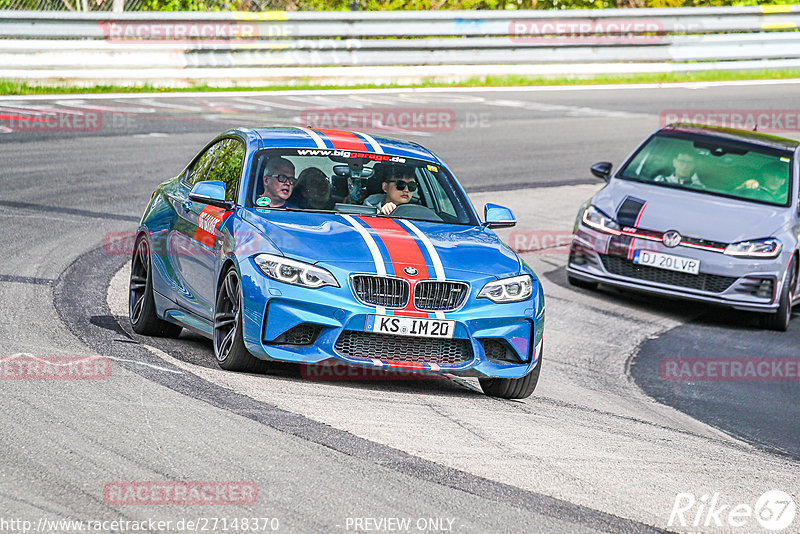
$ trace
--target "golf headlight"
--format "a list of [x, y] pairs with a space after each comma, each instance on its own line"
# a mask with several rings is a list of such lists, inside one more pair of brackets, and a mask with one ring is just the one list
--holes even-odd
[[479, 293], [477, 298], [486, 298], [496, 303], [504, 303], [522, 301], [528, 299], [532, 293], [532, 282], [531, 275], [522, 275], [490, 282], [485, 285]]
[[603, 232], [619, 236], [621, 228], [619, 224], [610, 217], [590, 204], [584, 212], [582, 219], [583, 224], [587, 226]]
[[729, 244], [725, 249], [724, 254], [733, 256], [757, 258], [773, 258], [778, 256], [782, 250], [782, 244], [778, 239], [770, 238], [764, 239], [752, 240]]
[[340, 287], [335, 277], [327, 270], [310, 264], [270, 254], [259, 254], [253, 258], [261, 271], [268, 277], [281, 282], [311, 288], [319, 288], [325, 286]]

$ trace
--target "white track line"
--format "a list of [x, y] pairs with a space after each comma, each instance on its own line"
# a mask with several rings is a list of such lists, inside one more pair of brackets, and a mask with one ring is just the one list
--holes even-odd
[[[0, 101], [73, 100], [91, 99], [95, 100], [118, 99], [136, 100], [156, 97], [161, 98], [257, 97], [274, 96], [320, 95], [387, 94], [412, 93], [477, 93], [532, 92], [585, 91], [618, 90], [634, 90], [688, 88], [693, 89], [723, 87], [780, 85], [784, 84], [793, 85], [800, 84], [800, 79], [788, 79], [784, 80], [748, 80], [726, 81], [660, 83], [625, 84], [537, 86], [470, 87], [389, 88], [381, 89], [331, 89], [264, 91], [222, 91], [218, 92], [148, 93], [133, 94], [119, 93], [100, 94], [34, 95], [20, 95], [0, 96]], [[266, 105], [275, 105], [266, 101]]]

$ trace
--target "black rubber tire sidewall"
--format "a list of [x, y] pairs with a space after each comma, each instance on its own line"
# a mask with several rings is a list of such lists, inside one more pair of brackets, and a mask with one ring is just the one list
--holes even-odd
[[[182, 330], [181, 326], [162, 320], [157, 316], [152, 284], [152, 263], [151, 258], [152, 252], [152, 248], [148, 242], [148, 260], [149, 264], [147, 274], [143, 306], [138, 320], [135, 324], [130, 317], [131, 304], [130, 300], [131, 296], [130, 287], [128, 292], [129, 296], [128, 311], [129, 309], [129, 319], [132, 328], [137, 334], [150, 336], [175, 338], [179, 336]], [[142, 235], [135, 243], [133, 255], [135, 256], [141, 241], [147, 238]], [[130, 265], [133, 270], [133, 258]]]
[[214, 343], [215, 358], [220, 367], [226, 370], [240, 372], [261, 372], [265, 370], [267, 365], [265, 361], [254, 357], [246, 348], [243, 338], [243, 313], [241, 310], [243, 299], [242, 300], [241, 278], [235, 268], [231, 266], [222, 278], [222, 284], [218, 287], [215, 305], [219, 300], [219, 294], [223, 289], [224, 280], [228, 277], [230, 272], [234, 270], [239, 281], [239, 297], [240, 319], [237, 321], [236, 328], [231, 348], [227, 356], [224, 360], [220, 360], [217, 356], [216, 351], [216, 343]]

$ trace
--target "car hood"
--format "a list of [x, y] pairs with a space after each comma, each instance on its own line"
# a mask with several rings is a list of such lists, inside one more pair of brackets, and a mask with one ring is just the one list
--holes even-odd
[[[284, 255], [307, 262], [336, 266], [340, 268], [365, 272], [377, 272], [365, 233], [372, 237], [389, 272], [408, 267], [427, 269], [430, 278], [435, 278], [435, 262], [423, 239], [397, 219], [310, 212], [245, 209], [241, 217], [272, 241]], [[463, 280], [472, 278], [476, 275], [504, 277], [520, 273], [520, 262], [516, 254], [501, 242], [494, 233], [481, 227], [418, 221], [409, 221], [426, 237], [441, 262], [446, 278]]]
[[721, 242], [730, 243], [751, 239], [770, 237], [791, 221], [791, 209], [780, 207], [660, 186], [614, 179], [610, 185], [599, 192], [592, 200], [592, 204], [607, 214], [617, 219], [625, 226], [635, 226], [633, 222], [620, 216], [620, 208], [628, 198], [647, 203], [641, 212], [638, 224], [638, 228], [662, 232], [674, 230], [685, 236]]

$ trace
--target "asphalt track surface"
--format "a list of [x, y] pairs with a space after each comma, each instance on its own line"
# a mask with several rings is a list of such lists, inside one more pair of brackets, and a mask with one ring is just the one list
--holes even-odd
[[[677, 493], [718, 494], [729, 503], [753, 503], [765, 491], [779, 489], [800, 499], [798, 383], [669, 383], [657, 377], [657, 362], [668, 356], [743, 356], [794, 357], [800, 329], [795, 323], [785, 335], [758, 331], [753, 316], [604, 290], [592, 292], [571, 289], [565, 283], [563, 253], [523, 255], [542, 277], [548, 301], [547, 342], [542, 380], [532, 398], [518, 403], [482, 397], [474, 380], [363, 382], [304, 380], [292, 367], [266, 375], [238, 375], [217, 370], [208, 342], [186, 334], [179, 340], [150, 339], [132, 334], [125, 320], [126, 256], [102, 246], [111, 237], [134, 229], [152, 188], [175, 173], [215, 134], [233, 125], [300, 124], [319, 109], [435, 110], [448, 120], [392, 135], [422, 142], [448, 162], [478, 205], [490, 201], [512, 206], [520, 222], [515, 230], [527, 237], [568, 234], [578, 205], [600, 187], [586, 170], [596, 160], [621, 161], [643, 137], [661, 125], [660, 113], [670, 109], [788, 110], [800, 95], [800, 84], [562, 91], [364, 92], [128, 98], [0, 98], [1, 113], [31, 118], [54, 111], [61, 117], [94, 117], [88, 125], [62, 118], [59, 131], [4, 122], [8, 132], [0, 134], [1, 182], [0, 354], [44, 357], [103, 355], [114, 359], [110, 378], [102, 381], [0, 381], [3, 408], [0, 412], [0, 508], [5, 519], [170, 519], [206, 517], [276, 517], [283, 532], [366, 532], [364, 520], [396, 517], [423, 520], [426, 531], [487, 532], [647, 532], [656, 530], [763, 531], [754, 519], [743, 529], [667, 524]], [[253, 481], [260, 490], [257, 504], [244, 506], [125, 506], [106, 503], [102, 489], [112, 481]], [[798, 519], [785, 532], [800, 532]]]

